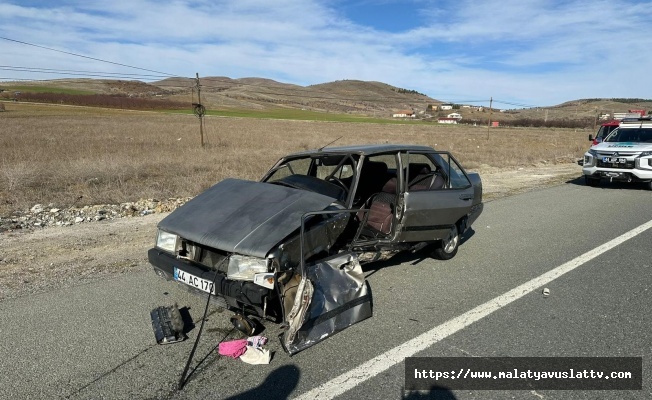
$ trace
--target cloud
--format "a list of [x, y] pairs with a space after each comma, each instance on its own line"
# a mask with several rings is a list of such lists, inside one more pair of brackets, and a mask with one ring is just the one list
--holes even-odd
[[[399, 25], [409, 27], [402, 30], [388, 30], [389, 25], [354, 13], [375, 10], [391, 1], [289, 0], [193, 1], [116, 0], [109, 3], [97, 1], [11, 1], [0, 4], [0, 36], [101, 59], [181, 76], [228, 76], [233, 78], [255, 76], [306, 85], [342, 79], [374, 80], [419, 91], [440, 99], [487, 99], [491, 96], [514, 102], [537, 105], [548, 105], [582, 97], [645, 97], [650, 90], [635, 81], [645, 77], [645, 69], [652, 64], [652, 25], [645, 19], [652, 2], [620, 0], [612, 1], [470, 1], [402, 2], [401, 6], [414, 8], [414, 17]], [[14, 66], [130, 73], [145, 72], [0, 40], [4, 63]], [[45, 75], [12, 72], [14, 78], [43, 79]], [[0, 77], [5, 77], [10, 71], [0, 71]]]

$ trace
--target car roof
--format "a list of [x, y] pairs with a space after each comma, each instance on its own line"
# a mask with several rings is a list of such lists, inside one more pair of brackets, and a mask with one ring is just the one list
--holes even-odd
[[401, 151], [408, 151], [421, 152], [434, 151], [433, 147], [417, 145], [393, 144], [385, 144], [373, 145], [359, 145], [336, 147], [328, 147], [289, 154], [288, 157], [317, 154], [323, 153], [328, 154], [338, 153], [339, 154], [349, 154], [370, 155], [386, 153], [395, 153]]
[[643, 117], [639, 118], [630, 118], [621, 120], [620, 128], [648, 128], [652, 127], [652, 119], [649, 117]]

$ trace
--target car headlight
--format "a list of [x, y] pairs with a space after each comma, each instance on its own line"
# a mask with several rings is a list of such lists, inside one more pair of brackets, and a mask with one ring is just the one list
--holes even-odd
[[641, 159], [644, 157], [652, 156], [652, 151], [644, 151], [636, 158], [635, 163], [635, 167], [637, 168], [641, 168], [648, 169], [652, 168], [652, 158], [645, 159]]
[[159, 229], [157, 235], [156, 246], [161, 249], [171, 253], [175, 253], [177, 246], [178, 236], [176, 235]]
[[596, 158], [597, 158], [597, 152], [590, 148], [584, 156], [583, 166], [587, 167], [591, 167], [594, 166]]
[[227, 278], [234, 280], [242, 280], [253, 281], [256, 274], [268, 272], [268, 259], [262, 258], [239, 255], [233, 255], [229, 258], [229, 262], [227, 272]]

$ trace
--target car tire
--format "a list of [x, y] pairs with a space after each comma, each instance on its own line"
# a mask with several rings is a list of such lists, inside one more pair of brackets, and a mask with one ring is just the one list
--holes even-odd
[[644, 187], [649, 190], [652, 190], [652, 180], [650, 181], [648, 181], [644, 183]]
[[586, 185], [593, 187], [596, 187], [600, 185], [600, 178], [595, 178], [588, 175], [586, 175], [584, 176]]
[[461, 238], [458, 229], [455, 224], [451, 229], [449, 234], [447, 238], [443, 239], [434, 245], [436, 246], [432, 252], [432, 257], [442, 260], [449, 260], [453, 258], [457, 253], [459, 245]]

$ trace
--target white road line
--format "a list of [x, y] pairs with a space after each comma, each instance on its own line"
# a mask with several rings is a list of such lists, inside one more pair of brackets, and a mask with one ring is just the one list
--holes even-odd
[[642, 225], [539, 276], [481, 305], [432, 329], [409, 341], [404, 343], [325, 383], [301, 395], [297, 399], [305, 400], [320, 399], [330, 399], [340, 395], [397, 364], [403, 362], [406, 357], [410, 357], [468, 326], [559, 277], [573, 270], [613, 248], [651, 228], [652, 228], [652, 220]]

